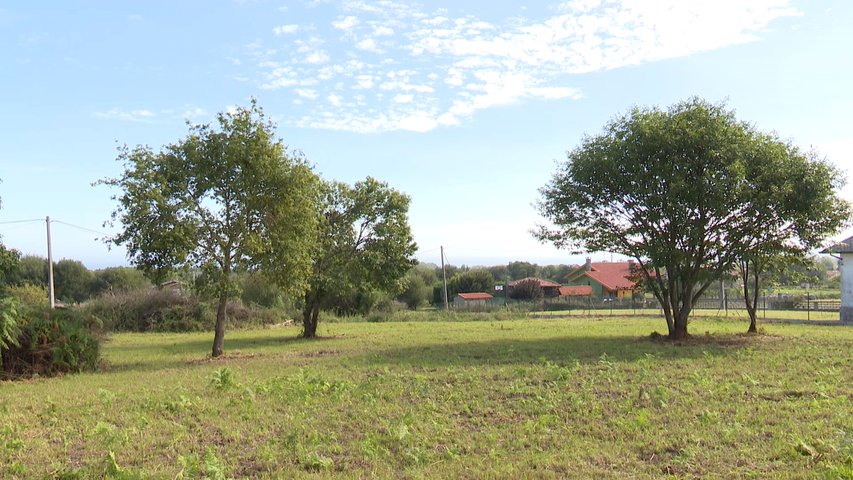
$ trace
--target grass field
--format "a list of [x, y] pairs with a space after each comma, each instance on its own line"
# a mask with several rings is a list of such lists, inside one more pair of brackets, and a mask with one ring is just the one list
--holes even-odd
[[[585, 309], [578, 308], [570, 310], [564, 310], [540, 312], [533, 312], [532, 316], [550, 317], [571, 316], [625, 317], [635, 316], [662, 317], [660, 309], [647, 308], [627, 309]], [[831, 321], [839, 321], [839, 311], [776, 310], [767, 310], [759, 308], [757, 314], [759, 322], [766, 319], [772, 320]], [[698, 308], [691, 311], [693, 317], [704, 317], [721, 318], [736, 321], [748, 321], [748, 312], [744, 309], [729, 309], [727, 312], [721, 309], [706, 309]]]
[[853, 327], [769, 324], [761, 336], [744, 336], [745, 322], [704, 318], [690, 324], [695, 339], [678, 345], [649, 340], [649, 332], [665, 328], [661, 319], [608, 317], [467, 322], [342, 323], [321, 325], [322, 340], [296, 341], [296, 327], [227, 333], [225, 359], [207, 359], [212, 334], [116, 334], [105, 344], [103, 372], [0, 384], [0, 478], [236, 478], [247, 477], [302, 478], [853, 478]]

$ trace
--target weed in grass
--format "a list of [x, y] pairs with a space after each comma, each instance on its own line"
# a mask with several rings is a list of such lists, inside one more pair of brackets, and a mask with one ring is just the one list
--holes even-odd
[[114, 480], [140, 480], [146, 477], [138, 473], [133, 472], [119, 466], [116, 459], [115, 453], [110, 449], [103, 462], [104, 478]]
[[233, 370], [228, 367], [222, 367], [213, 371], [209, 378], [209, 385], [215, 389], [220, 390], [224, 390], [236, 387], [238, 384], [236, 380], [236, 375]]
[[175, 478], [183, 480], [202, 478], [209, 480], [225, 480], [228, 478], [226, 465], [221, 461], [212, 447], [208, 447], [205, 452], [204, 457], [200, 460], [196, 454], [179, 455], [177, 460], [180, 467], [180, 470]]
[[180, 394], [177, 399], [167, 401], [162, 404], [162, 407], [168, 412], [175, 414], [181, 413], [186, 411], [194, 406], [193, 401], [188, 397], [182, 394]]
[[315, 451], [307, 455], [302, 462], [303, 466], [306, 470], [314, 471], [328, 470], [334, 468], [334, 461], [330, 458], [320, 454]]

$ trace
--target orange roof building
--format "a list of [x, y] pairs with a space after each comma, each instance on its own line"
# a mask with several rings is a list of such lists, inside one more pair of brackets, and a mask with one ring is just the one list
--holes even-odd
[[630, 297], [637, 287], [636, 282], [632, 280], [634, 265], [634, 261], [618, 262], [592, 262], [588, 257], [586, 264], [579, 267], [568, 276], [567, 286], [587, 286], [592, 290], [590, 295], [601, 298], [613, 298]]

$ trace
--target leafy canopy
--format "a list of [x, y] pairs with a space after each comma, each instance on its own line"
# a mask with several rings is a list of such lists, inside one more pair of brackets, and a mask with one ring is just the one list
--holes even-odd
[[410, 197], [373, 178], [369, 177], [350, 186], [340, 182], [333, 182], [325, 186], [324, 205], [319, 237], [319, 247], [315, 252], [312, 272], [303, 310], [304, 336], [315, 337], [319, 309], [336, 307], [335, 302], [345, 299], [356, 293], [377, 290], [395, 294], [402, 290], [402, 278], [415, 263], [413, 258], [416, 248], [408, 221]]
[[285, 288], [301, 293], [311, 268], [311, 253], [316, 239], [318, 178], [300, 155], [289, 151], [274, 135], [274, 125], [266, 120], [262, 111], [253, 100], [251, 107], [217, 115], [217, 128], [207, 125], [191, 125], [187, 137], [156, 152], [147, 147], [120, 148], [119, 159], [126, 165], [122, 177], [101, 181], [122, 190], [112, 220], [123, 225], [123, 230], [109, 241], [126, 247], [131, 261], [156, 282], [160, 282], [175, 268], [196, 269], [202, 271], [203, 287], [219, 298], [214, 356], [221, 353], [221, 334], [226, 298], [237, 290], [232, 271], [255, 269], [266, 273], [271, 280]]
[[[718, 276], [733, 269], [738, 259], [761, 248], [775, 249], [789, 243], [811, 244], [838, 226], [848, 207], [832, 193], [838, 185], [838, 172], [830, 165], [810, 155], [804, 155], [774, 135], [757, 132], [751, 125], [737, 120], [732, 110], [694, 97], [664, 110], [656, 108], [636, 108], [608, 123], [601, 134], [585, 137], [541, 192], [540, 212], [552, 225], [540, 227], [534, 235], [561, 247], [587, 251], [611, 251], [637, 259], [647, 286], [661, 303], [671, 338], [687, 336], [687, 319], [695, 301]], [[808, 186], [802, 189], [795, 186], [805, 179]]]

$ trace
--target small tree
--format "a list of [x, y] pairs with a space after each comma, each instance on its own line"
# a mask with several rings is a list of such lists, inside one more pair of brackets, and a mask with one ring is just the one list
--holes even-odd
[[415, 262], [412, 257], [416, 250], [408, 222], [409, 197], [372, 178], [368, 178], [351, 186], [336, 181], [325, 186], [323, 217], [318, 240], [319, 246], [315, 253], [309, 287], [305, 294], [303, 312], [303, 337], [315, 338], [320, 309], [332, 307], [337, 299], [355, 298], [355, 294], [365, 294], [378, 290], [394, 294], [400, 291], [402, 278]]
[[415, 309], [430, 302], [432, 295], [433, 286], [437, 281], [433, 267], [418, 265], [408, 271], [404, 278], [404, 285], [403, 290], [398, 297], [399, 300], [406, 304], [409, 309]]
[[311, 267], [311, 253], [316, 239], [318, 178], [299, 155], [288, 152], [282, 142], [274, 138], [274, 125], [266, 119], [254, 100], [251, 106], [217, 116], [218, 129], [205, 125], [194, 125], [186, 138], [156, 153], [147, 147], [121, 148], [118, 159], [126, 164], [122, 177], [100, 182], [123, 190], [111, 219], [122, 224], [125, 230], [108, 240], [114, 244], [126, 246], [130, 260], [158, 284], [175, 267], [201, 269], [207, 288], [218, 300], [212, 356], [223, 354], [227, 298], [238, 290], [232, 273], [239, 269], [255, 269], [265, 272], [270, 280], [298, 292], [303, 288]]
[[539, 281], [533, 278], [529, 278], [521, 281], [510, 287], [509, 292], [509, 296], [511, 299], [534, 301], [543, 299], [544, 293]]
[[54, 278], [56, 297], [66, 302], [83, 302], [91, 296], [93, 282], [95, 278], [93, 273], [80, 261], [68, 259], [62, 259], [55, 263], [54, 268]]

